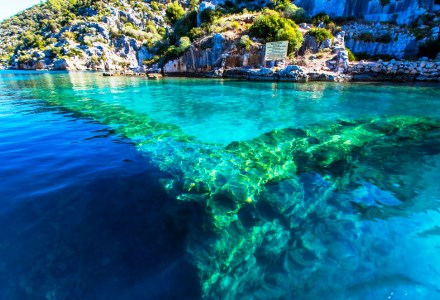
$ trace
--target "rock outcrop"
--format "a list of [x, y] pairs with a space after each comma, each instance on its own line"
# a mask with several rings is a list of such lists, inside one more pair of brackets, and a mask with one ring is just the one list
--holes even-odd
[[[123, 0], [116, 5], [114, 1], [97, 1], [90, 7], [67, 6], [63, 12], [52, 7], [47, 3], [42, 3], [20, 13], [16, 16], [2, 22], [0, 29], [0, 59], [9, 63], [11, 68], [33, 70], [37, 69], [76, 70], [90, 69], [99, 70], [118, 70], [128, 68], [136, 69], [142, 67], [145, 61], [151, 59], [152, 55], [144, 45], [148, 42], [152, 43], [160, 39], [157, 28], [167, 26], [161, 11], [154, 13], [149, 3], [138, 3], [135, 10], [131, 2]], [[64, 14], [69, 9], [68, 21]], [[95, 5], [98, 9], [94, 9]]]
[[197, 49], [193, 46], [179, 58], [168, 62], [163, 68], [164, 73], [204, 73], [213, 71], [217, 69], [243, 67], [260, 66], [264, 64], [264, 51], [252, 52], [254, 53], [247, 52], [242, 54], [238, 53], [230, 53], [231, 47], [233, 47], [231, 40], [226, 40], [224, 36], [220, 34], [215, 34], [205, 42], [212, 47], [205, 49]]
[[[401, 59], [405, 57], [416, 57], [418, 50], [418, 42], [415, 36], [409, 32], [406, 28], [389, 24], [367, 24], [351, 23], [342, 27], [345, 32], [345, 42], [347, 47], [354, 53], [366, 53], [370, 55], [385, 55]], [[366, 39], [365, 36], [371, 39], [371, 40]]]
[[407, 24], [416, 17], [428, 12], [439, 9], [439, 5], [435, 5], [435, 0], [392, 0], [388, 1], [372, 0], [296, 0], [295, 4], [304, 8], [309, 15], [313, 15], [324, 12], [331, 16], [347, 16], [362, 17], [369, 21], [395, 21], [400, 24]]
[[[0, 65], [9, 64], [11, 68], [31, 70], [42, 69], [67, 70], [101, 70], [106, 71], [131, 69], [137, 74], [162, 68], [165, 74], [205, 76], [223, 76], [224, 70], [235, 69], [228, 74], [264, 80], [275, 74], [246, 71], [244, 75], [235, 75], [242, 68], [254, 69], [295, 63], [311, 69], [307, 72], [309, 80], [313, 79], [338, 80], [338, 74], [350, 73], [348, 48], [360, 59], [382, 58], [387, 59], [417, 58], [424, 55], [432, 59], [439, 55], [440, 48], [435, 46], [440, 40], [440, 5], [435, 5], [433, 0], [391, 0], [387, 1], [371, 0], [342, 1], [328, 0], [297, 0], [295, 4], [303, 6], [310, 15], [323, 11], [332, 16], [363, 16], [367, 20], [394, 22], [362, 22], [347, 21], [340, 27], [322, 22], [317, 25], [301, 23], [297, 32], [304, 35], [304, 42], [297, 52], [290, 51], [289, 57], [281, 61], [266, 62], [264, 57], [265, 43], [275, 37], [257, 35], [251, 27], [258, 16], [274, 13], [285, 19], [287, 11], [272, 12], [267, 10], [232, 14], [221, 13], [217, 6], [226, 2], [221, 0], [201, 3], [198, 8], [185, 2], [182, 7], [175, 3], [179, 15], [172, 19], [166, 5], [160, 2], [108, 1], [98, 0], [87, 6], [82, 2], [64, 1], [65, 10], [58, 10], [44, 2], [2, 22], [0, 28]], [[236, 8], [246, 5], [260, 9], [269, 3], [262, 1], [234, 2]], [[307, 34], [312, 27], [318, 27], [327, 32], [326, 39]], [[296, 81], [305, 80], [301, 74], [282, 76], [278, 74], [274, 77]], [[211, 16], [207, 14], [204, 18], [211, 19], [201, 26], [201, 15], [206, 10], [214, 10]], [[398, 26], [397, 24], [413, 20], [410, 26]], [[424, 47], [427, 54], [419, 50]], [[266, 73], [270, 69], [260, 69]], [[429, 45], [434, 45], [432, 52]], [[335, 75], [327, 76], [332, 71]]]

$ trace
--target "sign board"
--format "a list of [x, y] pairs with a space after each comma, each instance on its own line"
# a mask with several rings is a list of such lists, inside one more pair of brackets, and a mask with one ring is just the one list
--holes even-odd
[[265, 59], [266, 61], [271, 60], [279, 60], [284, 59], [287, 57], [288, 45], [288, 41], [280, 41], [278, 42], [274, 42], [266, 43]]

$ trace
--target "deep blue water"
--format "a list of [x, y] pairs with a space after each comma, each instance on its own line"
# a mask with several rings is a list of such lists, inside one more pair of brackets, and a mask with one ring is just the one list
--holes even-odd
[[[176, 195], [166, 187], [183, 171], [186, 177], [199, 167], [191, 160], [199, 153], [213, 151], [233, 141], [245, 141], [275, 129], [290, 127], [300, 128], [329, 121], [391, 115], [427, 116], [440, 119], [440, 94], [438, 85], [339, 84], [282, 84], [184, 79], [167, 79], [163, 81], [147, 81], [141, 78], [105, 78], [93, 73], [0, 72], [0, 299], [199, 299], [202, 293], [197, 270], [193, 263], [197, 247], [194, 224], [203, 223], [203, 212], [194, 207], [176, 204]], [[305, 220], [294, 229], [295, 247], [282, 253], [295, 262], [287, 265], [266, 261], [256, 254], [258, 273], [239, 271], [222, 280], [232, 288], [217, 287], [219, 291], [211, 294], [224, 299], [432, 299], [440, 298], [440, 193], [440, 154], [405, 154], [405, 148], [391, 157], [371, 157], [371, 165], [376, 166], [377, 160], [384, 160], [381, 173], [389, 176], [365, 181], [350, 190], [332, 192], [323, 174], [301, 174], [297, 180], [303, 187], [304, 216], [296, 216]], [[147, 135], [163, 134], [171, 127], [172, 136], [193, 136], [189, 143], [146, 143], [146, 137], [137, 131], [142, 125], [136, 117], [146, 115], [155, 122]], [[368, 206], [364, 216], [354, 213], [341, 204], [344, 200]], [[281, 240], [272, 239], [264, 242], [271, 247], [286, 249]], [[116, 123], [115, 111], [127, 116], [128, 124]], [[395, 188], [384, 190], [380, 184], [391, 181]], [[223, 159], [219, 166], [234, 173]], [[245, 210], [239, 217], [250, 219]], [[261, 286], [260, 279], [265, 281], [265, 290]], [[230, 294], [224, 290], [241, 290]], [[403, 192], [394, 193], [401, 185]]]
[[158, 172], [135, 148], [132, 142], [113, 133], [109, 128], [89, 119], [80, 118], [60, 107], [49, 107], [39, 102], [21, 98], [17, 91], [5, 90], [4, 82], [0, 79], [0, 294], [1, 300], [20, 299], [193, 299], [200, 296], [194, 268], [185, 260], [184, 243], [186, 229], [167, 217], [166, 206], [169, 198], [157, 181], [156, 176]]

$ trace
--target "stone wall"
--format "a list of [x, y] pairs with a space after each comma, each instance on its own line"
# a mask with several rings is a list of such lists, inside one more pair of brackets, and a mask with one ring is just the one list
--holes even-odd
[[393, 60], [386, 62], [380, 60], [377, 62], [361, 62], [349, 65], [345, 73], [329, 72], [313, 72], [302, 67], [294, 65], [290, 65], [284, 68], [277, 67], [256, 69], [240, 67], [216, 70], [215, 72], [201, 73], [184, 71], [172, 73], [170, 75], [174, 74], [199, 76], [218, 77], [249, 80], [256, 81], [281, 81], [296, 82], [319, 81], [339, 82], [348, 81], [433, 81], [440, 82], [440, 61], [401, 61]]
[[403, 61], [393, 60], [386, 62], [380, 60], [377, 62], [360, 62], [352, 65], [348, 68], [348, 72], [353, 76], [353, 80], [378, 80], [401, 81], [409, 81], [413, 80], [422, 81], [440, 81], [440, 61]]

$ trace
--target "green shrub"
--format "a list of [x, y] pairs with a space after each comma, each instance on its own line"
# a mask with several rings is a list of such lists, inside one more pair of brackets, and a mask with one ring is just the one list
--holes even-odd
[[50, 45], [53, 44], [57, 43], [59, 41], [55, 38], [47, 38], [46, 40], [46, 44]]
[[160, 36], [164, 37], [166, 34], [166, 29], [163, 27], [159, 27], [157, 28], [157, 32]]
[[51, 58], [55, 58], [61, 56], [62, 53], [61, 52], [62, 48], [60, 47], [52, 47], [48, 50], [50, 51]]
[[151, 9], [154, 11], [160, 11], [162, 10], [164, 6], [163, 4], [156, 1], [151, 1], [150, 4]]
[[350, 62], [352, 61], [356, 61], [357, 59], [357, 58], [351, 50], [347, 48], [344, 49], [346, 50], [348, 54], [348, 58]]
[[166, 11], [166, 15], [170, 22], [173, 24], [179, 19], [185, 15], [185, 12], [182, 6], [176, 1], [175, 1], [167, 5]]
[[46, 45], [46, 43], [42, 36], [38, 34], [35, 34], [30, 31], [26, 31], [21, 37], [22, 45], [22, 47], [27, 48], [37, 48], [41, 50], [43, 50]]
[[33, 45], [36, 39], [36, 35], [29, 31], [26, 31], [21, 37], [22, 43], [23, 41], [24, 46], [29, 47]]
[[368, 32], [364, 32], [362, 33], [357, 35], [355, 38], [357, 40], [365, 42], [372, 42], [374, 41], [374, 37], [372, 33]]
[[251, 47], [252, 43], [252, 42], [248, 35], [242, 35], [240, 39], [239, 46], [247, 51], [249, 51]]
[[92, 42], [89, 36], [84, 36], [82, 41], [81, 44], [82, 45], [89, 46], [87, 47], [92, 47]]
[[80, 57], [84, 57], [84, 52], [81, 50], [77, 48], [70, 48], [68, 54], [66, 54], [70, 57], [74, 57], [78, 56]]
[[73, 41], [76, 41], [77, 37], [75, 33], [70, 31], [65, 31], [62, 35], [65, 39]]
[[90, 57], [90, 62], [94, 64], [97, 64], [101, 62], [101, 58], [95, 55], [94, 55]]
[[261, 15], [256, 18], [250, 29], [251, 34], [259, 38], [264, 38], [268, 42], [285, 40], [289, 41], [289, 53], [295, 52], [297, 50], [301, 47], [303, 40], [303, 36], [299, 30], [297, 25], [291, 20], [280, 17], [278, 13], [272, 11], [268, 11], [265, 15]]
[[122, 31], [124, 35], [131, 37], [138, 40], [144, 40], [148, 39], [149, 36], [148, 33], [141, 30], [135, 29], [137, 28], [130, 24], [132, 23], [129, 23], [125, 25]]
[[377, 36], [375, 37], [375, 41], [379, 43], [383, 43], [386, 44], [392, 42], [392, 38], [391, 34], [387, 33], [385, 34], [381, 34], [383, 35]]
[[98, 15], [98, 16], [101, 20], [105, 17], [110, 16], [112, 12], [109, 8], [105, 8], [101, 10], [99, 10]]
[[215, 9], [207, 8], [200, 13], [200, 18], [201, 22], [207, 24], [211, 24], [220, 17], [222, 16], [222, 12], [219, 10]]
[[326, 29], [322, 28], [311, 28], [307, 33], [307, 35], [314, 37], [319, 46], [321, 46], [322, 42], [328, 39], [330, 39], [332, 38], [332, 34]]
[[437, 58], [436, 57], [440, 51], [440, 38], [436, 38], [438, 39], [430, 39], [428, 40], [424, 43], [420, 45], [419, 46], [418, 56], [420, 57], [424, 57], [425, 56], [431, 59]]
[[239, 30], [241, 27], [239, 22], [235, 21], [233, 21], [231, 26], [233, 26], [231, 27], [235, 30]]
[[153, 34], [153, 35], [157, 34], [157, 29], [155, 25], [151, 24], [149, 24], [149, 26], [148, 24], [144, 30], [145, 30], [145, 31]]
[[192, 29], [197, 26], [197, 12], [195, 11], [191, 11], [179, 19], [174, 25], [174, 33], [178, 36], [187, 36], [191, 30]]
[[275, 7], [275, 9], [281, 13], [283, 17], [294, 20], [297, 23], [305, 22], [308, 18], [306, 13], [304, 9], [300, 8], [293, 4], [289, 2], [285, 2], [281, 4], [280, 4]]
[[365, 52], [356, 52], [358, 53], [354, 53], [354, 54], [358, 61], [359, 60], [377, 60], [382, 59], [380, 60], [388, 61], [394, 58], [393, 56], [385, 54], [377, 54], [371, 55]]
[[7, 54], [1, 54], [0, 57], [0, 62], [7, 62], [11, 60], [11, 55]]
[[333, 22], [337, 24], [338, 25], [342, 25], [348, 23], [357, 21], [357, 18], [353, 16], [345, 16], [347, 17], [339, 16], [341, 17], [337, 17], [333, 18]]
[[331, 20], [330, 16], [323, 12], [321, 12], [312, 17], [312, 24], [317, 25], [319, 25], [321, 23], [328, 24]]
[[331, 33], [335, 34], [335, 31], [336, 33], [338, 27], [337, 26], [334, 22], [330, 21], [332, 22], [330, 22], [327, 24], [326, 24], [325, 28], [331, 32]]
[[179, 39], [179, 48], [181, 51], [182, 52], [186, 51], [190, 46], [191, 44], [190, 38], [185, 36], [184, 36]]
[[422, 26], [423, 25], [431, 26], [435, 25], [433, 21], [434, 21], [435, 17], [435, 15], [429, 14], [422, 14], [419, 19], [419, 24], [420, 22]]
[[151, 65], [157, 63], [160, 59], [161, 58], [157, 55], [154, 56], [150, 59], [149, 60], [145, 60], [143, 61], [143, 65]]
[[414, 35], [417, 40], [420, 40], [431, 35], [431, 29], [429, 28], [417, 28], [412, 27], [411, 29], [410, 27], [410, 32]]
[[202, 36], [204, 33], [204, 29], [199, 27], [194, 27], [189, 31], [188, 36], [192, 41], [196, 40], [197, 38]]
[[180, 57], [191, 45], [190, 39], [185, 36], [181, 37], [177, 43], [177, 46], [173, 45], [169, 46], [168, 42], [157, 42], [157, 48], [156, 55], [151, 59], [145, 62], [145, 64], [150, 65], [155, 63], [159, 63], [159, 65], [163, 65], [164, 62]]
[[130, 22], [128, 22], [124, 24], [125, 29], [126, 28], [130, 28], [133, 29], [138, 30], [139, 28]]
[[18, 59], [18, 61], [20, 64], [29, 62], [31, 59], [32, 61], [32, 59], [31, 55], [27, 54], [25, 55], [21, 55]]
[[356, 58], [358, 60], [369, 60], [371, 57], [372, 56], [365, 52], [356, 52], [358, 53], [353, 54]]
[[42, 30], [45, 31], [50, 31], [52, 33], [56, 33], [60, 28], [60, 24], [59, 24], [54, 20], [43, 20], [42, 24], [43, 26]]

